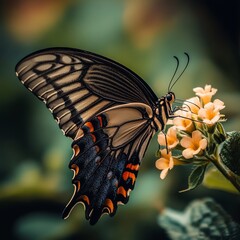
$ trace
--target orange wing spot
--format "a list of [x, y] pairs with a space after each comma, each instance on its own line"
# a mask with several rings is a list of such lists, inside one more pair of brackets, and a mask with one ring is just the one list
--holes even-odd
[[130, 163], [126, 165], [126, 168], [131, 169], [132, 165], [131, 163]]
[[96, 136], [93, 134], [91, 134], [91, 136], [93, 140], [93, 142], [96, 142]]
[[132, 183], [133, 185], [136, 180], [135, 174], [134, 173], [130, 173], [129, 175], [130, 176], [128, 177], [132, 179]]
[[126, 165], [126, 168], [136, 171], [138, 171], [140, 166], [139, 164], [134, 165], [130, 163]]
[[117, 194], [120, 194], [124, 196], [125, 197], [127, 197], [127, 193], [125, 189], [121, 186], [117, 189]]
[[107, 198], [105, 202], [105, 205], [109, 210], [111, 214], [114, 210], [114, 206], [113, 203], [111, 199]]
[[74, 156], [78, 156], [81, 151], [79, 146], [75, 144], [75, 145], [73, 146]]
[[79, 172], [79, 168], [76, 164], [72, 164], [71, 167], [72, 170], [74, 170], [76, 176]]
[[81, 184], [80, 181], [76, 180], [75, 179], [74, 183], [76, 187], [76, 188], [77, 193], [80, 189]]
[[128, 181], [127, 180], [129, 177], [130, 172], [126, 171], [122, 174], [122, 179], [123, 177], [124, 181]]
[[86, 126], [88, 127], [90, 132], [93, 132], [94, 130], [93, 124], [90, 122], [86, 122], [85, 125]]
[[103, 126], [102, 117], [101, 116], [97, 116], [98, 120], [99, 120], [100, 126], [101, 128]]
[[84, 201], [84, 202], [88, 204], [86, 205], [90, 205], [90, 201], [87, 195], [81, 195], [79, 198], [80, 201]]
[[127, 181], [129, 177], [130, 178], [132, 179], [132, 183], [133, 185], [136, 179], [135, 174], [127, 171], [126, 171], [122, 174], [122, 179], [123, 177], [124, 181]]

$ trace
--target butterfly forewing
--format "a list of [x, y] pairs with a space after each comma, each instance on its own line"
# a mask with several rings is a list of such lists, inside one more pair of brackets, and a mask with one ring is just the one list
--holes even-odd
[[69, 165], [74, 172], [73, 183], [75, 190], [72, 198], [64, 211], [63, 216], [67, 217], [74, 205], [80, 202], [84, 204], [86, 217], [92, 224], [96, 223], [103, 213], [108, 213], [111, 217], [115, 214], [118, 203], [126, 203], [134, 186], [140, 164], [152, 135], [157, 131], [154, 121], [154, 111], [158, 99], [148, 85], [138, 76], [130, 70], [111, 60], [92, 53], [74, 49], [62, 48], [55, 48], [39, 51], [28, 56], [19, 62], [16, 67], [17, 76], [25, 86], [47, 105], [65, 135], [73, 139], [72, 146], [74, 153]]

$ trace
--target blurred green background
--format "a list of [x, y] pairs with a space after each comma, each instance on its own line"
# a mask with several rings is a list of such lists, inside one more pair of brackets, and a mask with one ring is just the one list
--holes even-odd
[[62, 220], [61, 212], [71, 196], [73, 189], [71, 182], [72, 172], [67, 167], [72, 153], [70, 145], [71, 141], [63, 136], [48, 110], [42, 103], [23, 87], [16, 77], [14, 69], [17, 62], [23, 57], [33, 51], [43, 48], [58, 46], [79, 48], [97, 53], [113, 59], [127, 66], [141, 76], [152, 88], [158, 96], [164, 95], [176, 66], [173, 54], [179, 57], [181, 69], [185, 66], [186, 60], [183, 53], [187, 52], [190, 56], [190, 65], [173, 89], [178, 99], [185, 99], [193, 96], [192, 88], [209, 84], [218, 89], [217, 97], [225, 102], [226, 108], [224, 112], [228, 120], [224, 125], [228, 131], [240, 130], [240, 110], [238, 105], [240, 101], [239, 66], [239, 14], [238, 1], [231, 1], [146, 0], [79, 0], [12, 0], [1, 2], [0, 87], [1, 132], [0, 137], [0, 222], [0, 239], [7, 239], [133, 239], [167, 239], [164, 231], [158, 224], [157, 217], [165, 207], [181, 210], [192, 200], [208, 196], [214, 198], [236, 221], [240, 222], [240, 199], [238, 195], [210, 189], [201, 186], [193, 191], [185, 193], [177, 193], [187, 187], [187, 175], [191, 169], [183, 167], [173, 169], [164, 181], [159, 180], [159, 172], [155, 167], [156, 153], [158, 145], [155, 137], [152, 141], [143, 161], [136, 185], [126, 206], [120, 206], [114, 218], [105, 216], [92, 228], [84, 218], [83, 205], [78, 205], [67, 220]]

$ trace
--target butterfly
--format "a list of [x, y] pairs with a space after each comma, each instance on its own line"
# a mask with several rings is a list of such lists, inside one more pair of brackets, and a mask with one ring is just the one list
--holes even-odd
[[64, 135], [72, 139], [73, 155], [68, 166], [74, 172], [72, 182], [74, 189], [73, 195], [63, 212], [63, 219], [67, 218], [76, 204], [83, 203], [85, 210], [85, 217], [91, 224], [95, 224], [103, 214], [115, 215], [118, 205], [128, 203], [130, 192], [134, 187], [141, 162], [151, 139], [156, 132], [163, 130], [167, 121], [173, 113], [172, 105], [175, 99], [174, 93], [169, 90], [165, 96], [158, 98], [149, 86], [135, 73], [121, 64], [102, 56], [86, 51], [69, 48], [51, 48], [38, 51], [23, 58], [16, 66], [16, 72], [17, 76], [26, 88], [43, 101], [52, 113]]

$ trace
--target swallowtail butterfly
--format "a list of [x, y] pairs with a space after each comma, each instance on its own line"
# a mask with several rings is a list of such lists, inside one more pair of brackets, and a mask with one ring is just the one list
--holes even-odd
[[104, 212], [114, 217], [118, 204], [127, 204], [130, 192], [134, 187], [141, 162], [151, 138], [158, 131], [162, 131], [168, 119], [172, 114], [172, 103], [176, 100], [169, 83], [169, 91], [165, 96], [158, 98], [147, 84], [136, 74], [121, 64], [96, 54], [80, 50], [68, 48], [52, 48], [34, 52], [23, 59], [16, 65], [16, 74], [25, 87], [35, 94], [39, 99], [43, 101], [52, 113], [64, 135], [72, 139], [73, 155], [68, 167], [73, 170], [74, 174], [72, 181], [74, 188], [73, 195], [63, 212], [63, 218], [67, 218], [75, 205], [80, 202], [85, 206], [85, 215], [90, 224], [95, 224]]

